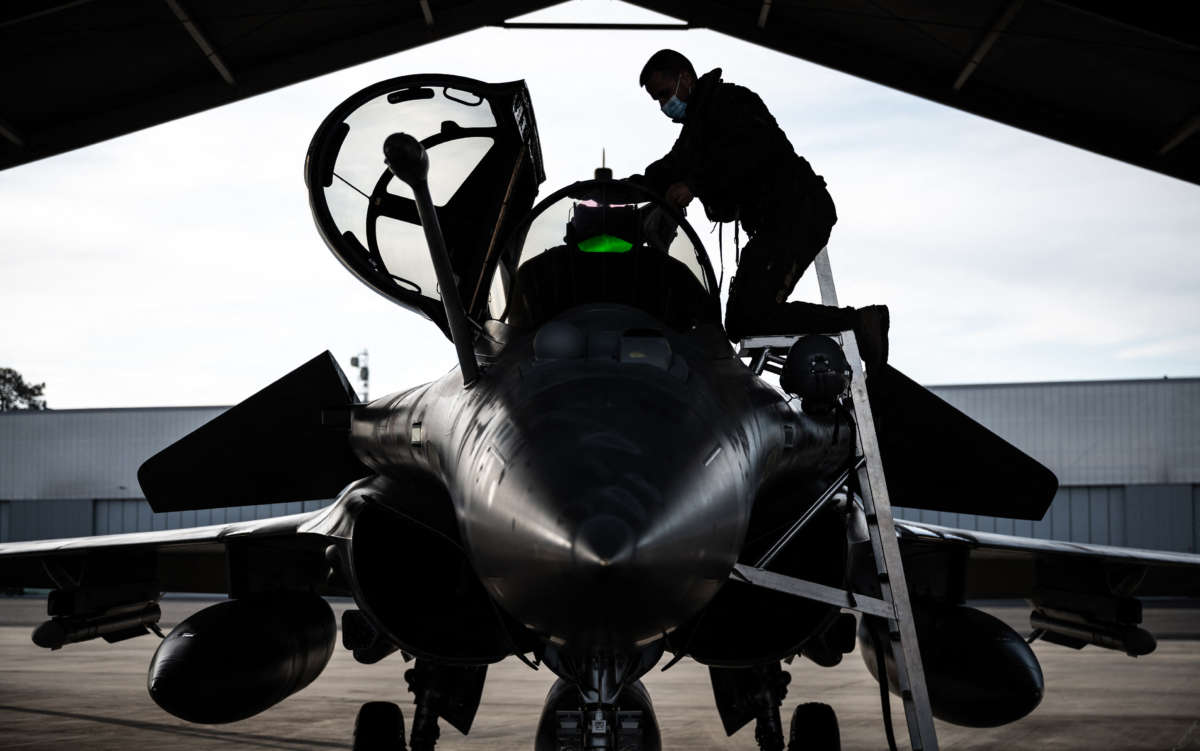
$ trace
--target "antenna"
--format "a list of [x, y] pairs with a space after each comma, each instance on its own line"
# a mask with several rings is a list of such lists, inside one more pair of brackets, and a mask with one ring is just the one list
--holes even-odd
[[602, 163], [600, 167], [595, 170], [594, 175], [595, 179], [600, 180], [613, 180], [613, 173], [611, 169], [607, 168], [606, 163], [606, 151], [602, 146]]

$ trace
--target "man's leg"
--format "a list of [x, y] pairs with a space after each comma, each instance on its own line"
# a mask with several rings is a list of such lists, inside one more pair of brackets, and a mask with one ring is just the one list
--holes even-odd
[[736, 275], [731, 282], [726, 318], [726, 332], [735, 342], [748, 335], [826, 333], [852, 328], [856, 320], [854, 308], [838, 308], [800, 301], [786, 302], [799, 278], [816, 253], [795, 252], [796, 244], [803, 241], [798, 232], [783, 232], [769, 225], [755, 233], [743, 250]]
[[828, 241], [829, 226], [819, 223], [811, 200], [800, 210], [798, 219], [775, 212], [749, 241], [743, 250], [736, 276], [732, 279], [726, 317], [726, 331], [731, 340], [738, 341], [747, 335], [829, 333], [851, 329], [855, 331], [861, 354], [871, 372], [886, 364], [889, 317], [886, 306], [874, 305], [859, 309], [848, 307], [840, 308], [799, 301], [787, 301], [798, 280]]
[[[799, 269], [797, 277], [812, 263], [821, 250], [827, 246], [833, 224], [837, 222], [836, 209], [822, 179], [820, 189], [809, 193], [802, 202], [799, 223], [802, 229], [802, 239], [798, 246], [802, 254], [798, 257]], [[882, 305], [872, 305], [856, 310], [850, 322], [842, 321], [839, 330], [853, 327], [862, 358], [871, 372], [877, 371], [887, 361], [890, 317], [887, 307]]]

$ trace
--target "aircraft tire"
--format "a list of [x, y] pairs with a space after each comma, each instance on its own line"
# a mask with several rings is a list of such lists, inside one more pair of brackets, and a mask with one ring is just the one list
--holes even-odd
[[381, 701], [363, 703], [358, 713], [354, 727], [353, 751], [406, 751], [404, 717], [401, 709], [396, 703]]
[[840, 733], [836, 714], [831, 705], [813, 702], [798, 705], [793, 712], [790, 725], [788, 751], [840, 751]]

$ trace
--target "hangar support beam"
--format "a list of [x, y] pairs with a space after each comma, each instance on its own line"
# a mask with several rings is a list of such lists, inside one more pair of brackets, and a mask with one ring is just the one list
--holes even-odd
[[184, 27], [208, 60], [227, 83], [232, 86], [237, 84], [228, 67], [186, 11], [178, 0], [164, 0], [168, 6]]
[[1165, 142], [1158, 152], [1161, 157], [1177, 147], [1200, 130], [1200, 113], [1197, 113], [1191, 118]]
[[25, 140], [16, 128], [3, 119], [0, 119], [0, 135], [20, 148], [24, 148], [25, 144]]
[[760, 10], [757, 22], [757, 25], [760, 29], [765, 28], [772, 3], [772, 0], [764, 0]]
[[1012, 0], [1002, 12], [985, 35], [980, 41], [969, 57], [953, 86], [954, 91], [960, 91], [970, 77], [974, 72], [1015, 17], [1023, 4], [1025, 0]]
[[68, 2], [46, 8], [10, 19], [0, 22], [0, 29], [5, 28], [63, 11], [79, 6], [94, 2], [94, 0], [75, 0], [72, 2]]

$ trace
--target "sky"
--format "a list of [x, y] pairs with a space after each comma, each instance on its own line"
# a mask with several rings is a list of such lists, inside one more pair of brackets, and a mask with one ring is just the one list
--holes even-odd
[[[725, 79], [750, 87], [763, 98], [796, 148], [826, 178], [839, 212], [829, 251], [842, 305], [886, 304], [891, 308], [891, 364], [925, 384], [1181, 377], [1200, 374], [1200, 188], [708, 31], [543, 31], [482, 29], [52, 158], [0, 172], [0, 367], [14, 367], [32, 382], [44, 382], [50, 408], [235, 404], [327, 348], [344, 364], [364, 347], [370, 351], [372, 397], [434, 379], [456, 364], [453, 348], [432, 323], [379, 297], [345, 271], [319, 238], [311, 218], [301, 171], [308, 143], [326, 113], [354, 92], [378, 80], [415, 73], [451, 73], [489, 81], [524, 79], [530, 89], [547, 169], [542, 195], [593, 173], [603, 148], [617, 177], [637, 172], [668, 150], [678, 130], [636, 84], [641, 65], [653, 51], [667, 46], [687, 54], [700, 72], [721, 66]], [[577, 0], [521, 20], [670, 21], [612, 0]], [[716, 264], [716, 237], [696, 206], [693, 221]], [[818, 300], [811, 270], [797, 287], [796, 298]]]

